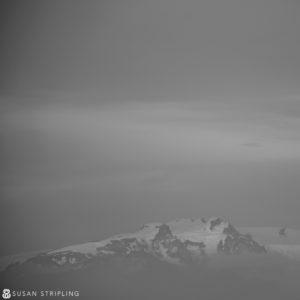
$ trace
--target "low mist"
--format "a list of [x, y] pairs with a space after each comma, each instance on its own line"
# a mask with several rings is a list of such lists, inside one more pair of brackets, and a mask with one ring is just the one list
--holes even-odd
[[183, 266], [171, 265], [155, 260], [150, 261], [146, 264], [141, 262], [128, 259], [116, 261], [107, 265], [94, 263], [88, 267], [79, 271], [56, 274], [33, 275], [27, 276], [22, 275], [7, 277], [1, 280], [5, 285], [13, 290], [44, 290], [79, 291], [80, 296], [73, 298], [88, 299], [137, 300], [141, 299], [150, 300], [180, 299], [193, 300], [197, 299], [250, 300], [291, 300], [296, 299], [299, 294], [298, 279], [300, 275], [300, 264], [278, 255], [272, 254], [260, 255], [244, 254], [237, 256], [228, 256], [218, 255], [212, 258], [205, 259], [198, 265]]

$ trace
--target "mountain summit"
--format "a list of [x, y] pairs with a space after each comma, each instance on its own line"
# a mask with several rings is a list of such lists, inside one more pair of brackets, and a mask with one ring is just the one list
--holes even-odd
[[182, 219], [165, 223], [152, 223], [144, 225], [140, 230], [134, 233], [122, 234], [100, 241], [74, 245], [37, 254], [22, 261], [16, 261], [11, 263], [6, 267], [6, 271], [15, 271], [19, 272], [24, 270], [32, 272], [55, 272], [75, 270], [87, 267], [97, 263], [103, 264], [112, 263], [119, 261], [146, 261], [150, 259], [163, 262], [182, 265], [200, 262], [204, 259], [214, 254], [234, 255], [244, 253], [266, 253], [266, 248], [255, 241], [250, 235], [242, 234], [228, 222], [220, 218], [212, 218], [206, 221], [204, 218], [194, 219]]

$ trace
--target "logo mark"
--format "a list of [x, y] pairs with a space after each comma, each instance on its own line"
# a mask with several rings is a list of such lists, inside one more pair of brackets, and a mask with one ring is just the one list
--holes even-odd
[[2, 296], [3, 299], [10, 299], [11, 297], [10, 289], [3, 289]]

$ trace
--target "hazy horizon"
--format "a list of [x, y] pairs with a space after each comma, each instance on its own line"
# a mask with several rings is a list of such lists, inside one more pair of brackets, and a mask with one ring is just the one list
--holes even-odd
[[63, 246], [67, 244], [104, 238], [116, 233], [134, 231], [146, 222], [167, 221], [174, 219], [218, 216], [230, 219], [235, 226], [283, 226], [300, 229], [300, 184], [300, 60], [299, 55], [300, 3], [293, 0], [273, 0], [181, 1], [177, 0], [141, 1], [4, 1], [0, 4], [2, 45], [0, 74], [1, 198], [0, 205], [1, 235], [7, 244], [1, 246], [0, 254]]

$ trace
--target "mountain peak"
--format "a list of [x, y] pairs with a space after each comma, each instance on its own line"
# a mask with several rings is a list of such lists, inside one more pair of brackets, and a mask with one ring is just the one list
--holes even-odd
[[171, 237], [172, 237], [172, 233], [170, 228], [167, 224], [163, 224], [156, 227], [158, 227], [158, 232], [155, 236], [155, 240], [162, 239], [167, 239]]
[[206, 223], [206, 229], [210, 232], [224, 232], [222, 231], [230, 225], [230, 223], [226, 221], [225, 222], [222, 218], [216, 217], [211, 217]]
[[76, 269], [90, 265], [94, 261], [105, 263], [116, 260], [147, 259], [151, 258], [170, 263], [181, 264], [187, 264], [201, 261], [204, 257], [208, 257], [212, 254], [224, 254], [229, 255], [238, 254], [244, 252], [261, 253], [265, 253], [266, 249], [261, 245], [254, 241], [251, 236], [242, 234], [231, 225], [231, 223], [220, 218], [212, 217], [207, 222], [204, 218], [192, 219], [183, 219], [172, 221], [165, 223], [152, 223], [146, 224], [138, 231], [134, 233], [120, 234], [104, 240], [77, 245], [74, 245], [41, 253], [21, 263], [9, 267], [13, 268], [28, 267], [32, 268], [55, 271]]

